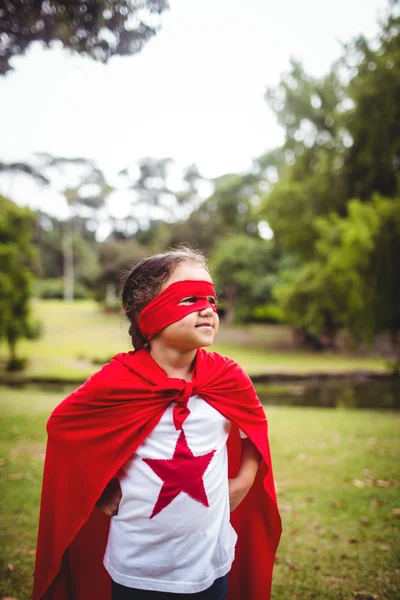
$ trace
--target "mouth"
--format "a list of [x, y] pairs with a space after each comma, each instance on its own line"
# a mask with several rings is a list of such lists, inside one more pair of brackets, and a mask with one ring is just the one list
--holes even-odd
[[197, 324], [196, 328], [209, 329], [213, 329], [213, 325], [210, 323], [202, 323], [198, 325]]

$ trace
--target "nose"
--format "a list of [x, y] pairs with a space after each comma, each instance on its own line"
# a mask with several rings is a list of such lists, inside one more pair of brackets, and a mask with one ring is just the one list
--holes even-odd
[[212, 316], [214, 313], [213, 309], [210, 304], [209, 306], [205, 308], [198, 312], [202, 316]]

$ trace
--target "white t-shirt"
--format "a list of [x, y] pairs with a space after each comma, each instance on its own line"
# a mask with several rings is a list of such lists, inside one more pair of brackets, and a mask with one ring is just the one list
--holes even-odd
[[112, 518], [104, 562], [105, 567], [114, 581], [127, 587], [175, 593], [195, 593], [210, 587], [215, 579], [228, 573], [232, 564], [237, 536], [230, 523], [226, 441], [232, 424], [199, 396], [192, 396], [187, 403], [190, 413], [184, 422], [182, 430], [176, 431], [173, 421], [174, 402], [170, 405], [153, 431], [122, 468], [119, 474], [122, 496], [117, 515]]

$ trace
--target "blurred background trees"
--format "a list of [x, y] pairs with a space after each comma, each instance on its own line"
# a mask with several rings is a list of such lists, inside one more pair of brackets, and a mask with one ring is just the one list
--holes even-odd
[[32, 245], [32, 237], [35, 215], [27, 208], [21, 208], [6, 198], [0, 195], [0, 338], [5, 339], [9, 349], [9, 358], [7, 366], [10, 371], [20, 366], [16, 353], [16, 346], [19, 338], [35, 338], [39, 333], [39, 325], [30, 318], [29, 300], [32, 293], [33, 274], [39, 275], [39, 265], [36, 259], [36, 253]]
[[[74, 168], [79, 175], [62, 188], [70, 211], [68, 219], [61, 220], [43, 213], [36, 213], [35, 242], [43, 271], [38, 293], [44, 297], [91, 297], [113, 306], [123, 271], [142, 257], [184, 242], [203, 250], [209, 258], [221, 298], [221, 306], [228, 322], [268, 321], [289, 323], [319, 348], [334, 347], [339, 330], [346, 329], [355, 341], [370, 340], [380, 331], [390, 332], [394, 349], [399, 347], [400, 313], [400, 281], [398, 263], [400, 248], [400, 23], [395, 3], [381, 27], [378, 39], [371, 42], [361, 36], [344, 47], [342, 56], [321, 79], [309, 76], [299, 61], [294, 61], [276, 88], [267, 90], [266, 99], [285, 131], [283, 147], [269, 149], [255, 160], [249, 173], [229, 173], [207, 182], [193, 163], [181, 171], [179, 185], [171, 180], [170, 170], [177, 167], [170, 158], [146, 157], [120, 170], [117, 183], [112, 185], [94, 163], [87, 159], [66, 159], [41, 155], [34, 165], [0, 164], [0, 170], [23, 170], [49, 186], [56, 170]], [[123, 194], [129, 206], [124, 216], [114, 216]], [[162, 11], [166, 6], [162, 3], [145, 3], [148, 10]], [[115, 2], [113, 10], [124, 17]], [[107, 234], [98, 236], [100, 225]], [[124, 49], [116, 44], [116, 53]]]
[[[333, 346], [338, 329], [345, 327], [358, 339], [371, 339], [377, 331], [390, 330], [394, 346], [398, 345], [399, 330], [400, 284], [399, 271], [396, 261], [400, 241], [398, 223], [400, 204], [400, 133], [399, 128], [400, 106], [400, 21], [394, 11], [383, 24], [378, 44], [371, 44], [362, 36], [346, 47], [342, 59], [333, 66], [332, 72], [320, 80], [308, 77], [299, 63], [293, 63], [290, 73], [284, 76], [278, 89], [267, 91], [267, 96], [287, 134], [278, 179], [262, 200], [261, 212], [274, 231], [275, 242], [294, 259], [291, 268], [281, 270], [281, 281], [275, 289], [275, 297], [283, 311], [285, 320], [323, 338], [328, 346]], [[276, 167], [266, 156], [263, 165], [267, 170]]]
[[160, 14], [169, 7], [167, 0], [98, 0], [94, 2], [90, 0], [8, 0], [0, 4], [0, 74], [4, 74], [11, 69], [10, 59], [25, 52], [33, 42], [37, 41], [49, 47], [57, 43], [74, 52], [105, 62], [114, 55], [129, 55], [139, 52], [147, 41], [155, 35], [157, 28], [151, 17], [155, 14]]

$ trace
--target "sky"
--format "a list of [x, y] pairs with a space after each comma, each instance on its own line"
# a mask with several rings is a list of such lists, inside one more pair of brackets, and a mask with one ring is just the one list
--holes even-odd
[[[138, 55], [127, 57], [115, 57], [105, 65], [58, 48], [49, 50], [36, 44], [23, 56], [12, 59], [14, 71], [0, 78], [0, 106], [2, 115], [0, 161], [28, 160], [37, 152], [46, 152], [56, 156], [93, 158], [109, 177], [144, 156], [171, 157], [179, 169], [195, 162], [203, 175], [210, 178], [229, 172], [242, 172], [249, 168], [254, 158], [283, 142], [283, 132], [264, 98], [266, 87], [276, 86], [282, 73], [288, 70], [291, 56], [300, 59], [308, 73], [321, 77], [341, 54], [341, 44], [361, 33], [370, 38], [377, 33], [379, 16], [383, 16], [387, 4], [385, 0], [280, 0], [170, 0], [170, 10], [160, 17], [161, 30]], [[1, 176], [0, 191], [20, 203], [61, 215], [63, 211], [63, 199], [49, 190], [40, 190], [21, 178]]]

